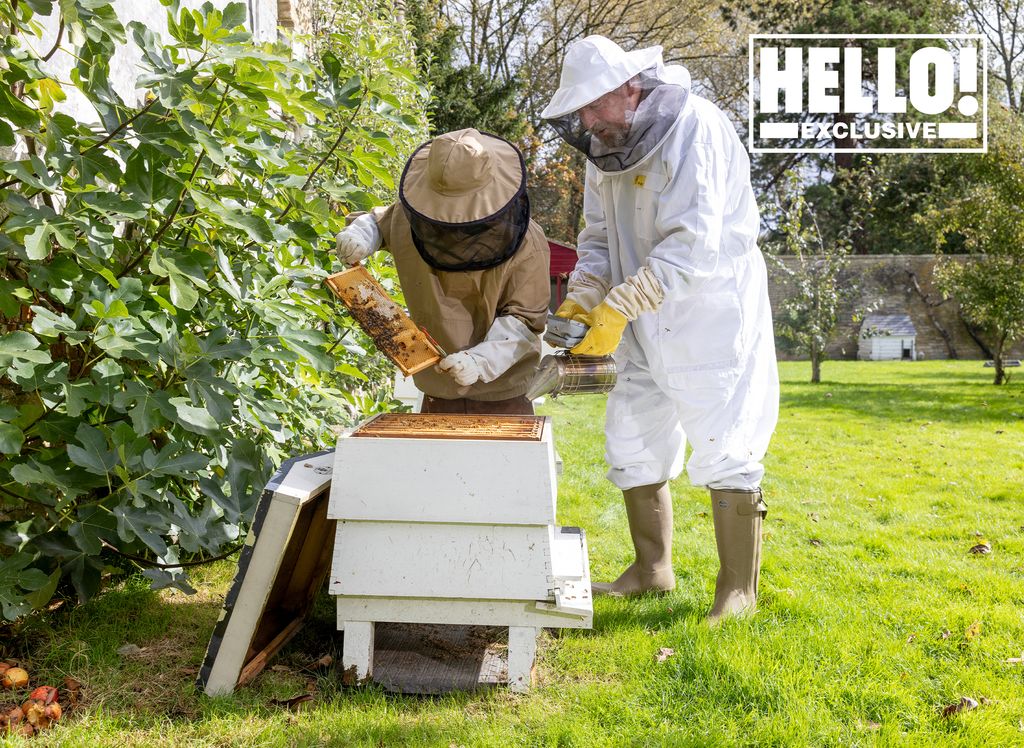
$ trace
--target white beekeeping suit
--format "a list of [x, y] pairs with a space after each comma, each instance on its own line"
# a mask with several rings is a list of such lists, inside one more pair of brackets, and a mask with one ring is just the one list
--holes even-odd
[[573, 352], [599, 354], [614, 351], [620, 365], [619, 383], [609, 397], [606, 427], [609, 479], [624, 491], [638, 561], [616, 582], [596, 590], [625, 594], [675, 586], [671, 563], [671, 501], [665, 484], [683, 469], [685, 443], [692, 445], [686, 468], [692, 484], [710, 487], [722, 566], [712, 618], [754, 608], [760, 552], [760, 522], [766, 510], [760, 492], [764, 456], [778, 416], [778, 382], [765, 264], [756, 244], [760, 218], [750, 182], [750, 161], [728, 118], [714, 104], [690, 92], [690, 76], [683, 66], [663, 66], [659, 47], [627, 53], [604, 37], [589, 37], [569, 47], [559, 89], [544, 115], [561, 135], [588, 155], [584, 204], [585, 227], [578, 239], [579, 260], [560, 314], [591, 323], [593, 340], [585, 340]]

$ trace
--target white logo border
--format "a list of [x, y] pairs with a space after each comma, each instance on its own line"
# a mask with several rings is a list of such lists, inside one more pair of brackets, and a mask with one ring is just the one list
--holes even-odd
[[[988, 147], [988, 51], [987, 38], [982, 34], [947, 34], [748, 34], [748, 153], [888, 153], [988, 153]], [[943, 39], [973, 39], [981, 41], [982, 75], [982, 146], [973, 148], [771, 148], [755, 148], [754, 143], [754, 39]]]

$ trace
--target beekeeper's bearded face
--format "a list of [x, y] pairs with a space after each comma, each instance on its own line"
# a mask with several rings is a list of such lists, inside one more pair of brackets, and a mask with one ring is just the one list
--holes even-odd
[[560, 77], [559, 87], [542, 113], [543, 117], [568, 144], [582, 152], [602, 172], [617, 172], [635, 166], [656, 150], [677, 122], [689, 91], [689, 74], [682, 68], [666, 68], [663, 64], [661, 46], [627, 52], [607, 38], [593, 35], [572, 43], [567, 50]]
[[581, 108], [577, 113], [584, 128], [600, 140], [606, 147], [617, 147], [623, 145], [627, 139], [634, 114], [640, 101], [641, 90], [636, 77]]

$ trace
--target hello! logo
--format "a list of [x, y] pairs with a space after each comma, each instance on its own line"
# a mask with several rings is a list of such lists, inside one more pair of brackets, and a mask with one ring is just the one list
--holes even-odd
[[753, 153], [987, 152], [987, 51], [985, 37], [975, 34], [919, 35], [837, 34], [766, 34], [749, 36], [749, 149]]

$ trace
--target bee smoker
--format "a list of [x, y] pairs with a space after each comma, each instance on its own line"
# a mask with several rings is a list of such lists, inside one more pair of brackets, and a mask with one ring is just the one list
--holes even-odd
[[[617, 367], [612, 356], [597, 356], [575, 355], [563, 350], [542, 359], [525, 395], [531, 400], [543, 395], [578, 394], [599, 394], [608, 392], [615, 387], [617, 379]], [[567, 349], [579, 344], [590, 328], [584, 323], [549, 315], [547, 330], [543, 339], [550, 345]]]

